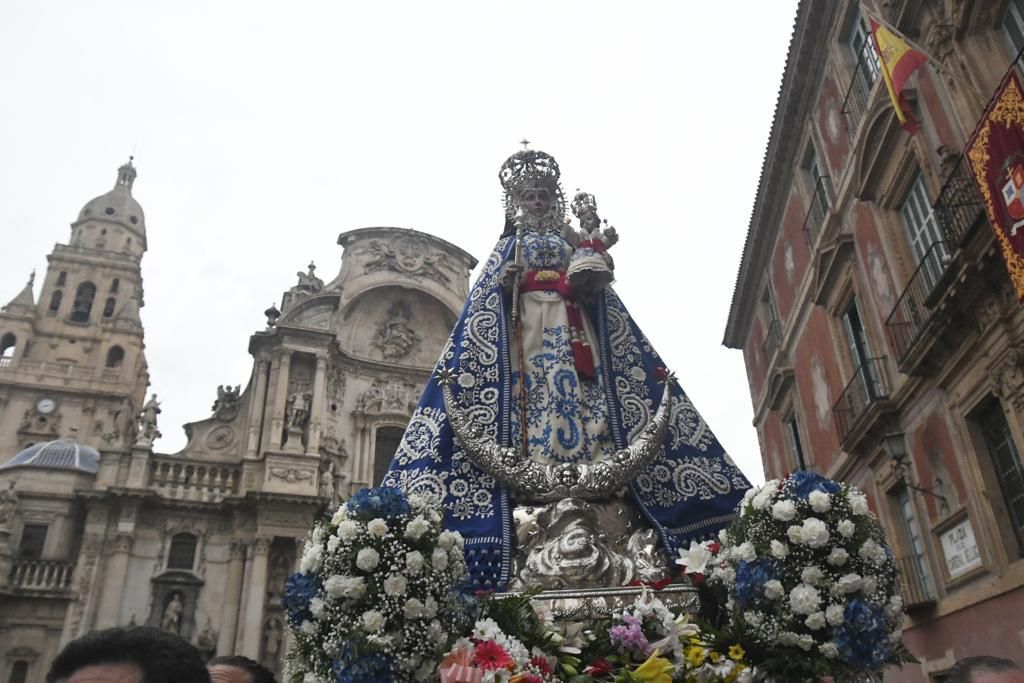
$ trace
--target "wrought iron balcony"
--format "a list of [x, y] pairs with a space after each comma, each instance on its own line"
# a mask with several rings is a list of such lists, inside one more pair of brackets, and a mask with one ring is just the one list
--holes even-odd
[[766, 366], [770, 368], [771, 362], [781, 343], [782, 333], [782, 326], [780, 320], [774, 319], [768, 325], [764, 341], [762, 347], [762, 352]]
[[833, 416], [840, 442], [844, 441], [858, 421], [867, 411], [872, 404], [888, 399], [889, 389], [885, 373], [885, 357], [866, 359], [854, 373], [839, 399], [833, 407]]
[[901, 365], [920, 337], [931, 317], [931, 308], [939, 291], [938, 285], [942, 282], [951, 261], [951, 255], [948, 243], [944, 241], [938, 241], [931, 245], [918, 265], [908, 285], [901, 295], [885, 324], [891, 347], [896, 355], [897, 362]]
[[816, 242], [821, 228], [830, 209], [832, 201], [832, 191], [829, 176], [819, 176], [815, 184], [814, 193], [804, 220], [803, 229], [808, 249], [811, 250]]
[[873, 86], [878, 77], [877, 58], [869, 41], [865, 43], [860, 52], [851, 81], [848, 87], [841, 111], [845, 117], [849, 139], [852, 142], [856, 136], [857, 131], [867, 109], [869, 97]]
[[14, 358], [5, 356], [0, 358], [0, 368], [5, 368], [11, 366]]
[[12, 568], [10, 578], [10, 584], [12, 588], [24, 591], [64, 591], [71, 587], [74, 567], [74, 563], [42, 560], [26, 560], [16, 562]]
[[962, 153], [942, 188], [933, 208], [936, 219], [951, 250], [958, 248], [974, 227], [980, 223], [987, 223], [983, 201], [974, 179], [971, 175], [969, 164]]
[[922, 555], [912, 555], [895, 559], [899, 573], [900, 587], [905, 609], [911, 610], [932, 605], [936, 602], [936, 596], [926, 558]]

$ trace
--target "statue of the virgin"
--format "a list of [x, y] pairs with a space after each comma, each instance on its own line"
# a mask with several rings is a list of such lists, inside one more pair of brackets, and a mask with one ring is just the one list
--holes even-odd
[[[557, 161], [542, 151], [521, 150], [504, 162], [499, 175], [505, 195], [506, 227], [474, 286], [410, 422], [384, 481], [413, 495], [431, 496], [443, 507], [445, 526], [462, 533], [473, 586], [492, 590], [536, 584], [548, 587], [611, 586], [668, 572], [669, 558], [691, 541], [710, 537], [728, 524], [749, 483], [733, 463], [682, 390], [665, 371], [659, 357], [608, 283], [612, 277], [565, 278], [577, 251], [590, 257], [611, 245], [596, 240], [594, 232], [577, 233], [565, 220], [565, 204]], [[579, 205], [596, 213], [593, 197]]]

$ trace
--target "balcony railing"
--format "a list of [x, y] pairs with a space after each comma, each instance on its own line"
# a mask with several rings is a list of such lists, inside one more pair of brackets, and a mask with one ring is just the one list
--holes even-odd
[[923, 555], [911, 555], [895, 559], [899, 572], [900, 586], [905, 608], [909, 610], [935, 604], [936, 597], [926, 559]]
[[812, 249], [817, 240], [820, 231], [830, 208], [832, 200], [832, 192], [829, 176], [819, 176], [816, 181], [814, 192], [803, 225], [808, 250]]
[[40, 560], [17, 561], [11, 570], [10, 583], [12, 588], [25, 591], [57, 591], [68, 590], [71, 586], [74, 567], [74, 563]]
[[770, 364], [781, 343], [782, 331], [781, 322], [775, 318], [768, 325], [762, 349], [766, 366]]
[[856, 423], [873, 403], [887, 399], [889, 395], [889, 389], [885, 374], [885, 357], [867, 359], [855, 372], [854, 375], [833, 407], [833, 416], [840, 441], [844, 441]]
[[870, 42], [865, 42], [854, 70], [854, 74], [846, 93], [842, 108], [842, 112], [845, 117], [849, 139], [852, 143], [866, 111], [870, 94], [875, 81], [878, 77], [876, 62], [876, 57]]
[[902, 363], [909, 351], [918, 340], [931, 316], [932, 296], [946, 271], [951, 259], [949, 245], [944, 241], [934, 242], [925, 254], [918, 265], [908, 285], [901, 295], [885, 324], [891, 347], [895, 352], [898, 363]]
[[12, 365], [13, 358], [8, 356], [2, 356], [0, 359], [0, 368], [4, 368], [9, 367]]
[[983, 200], [975, 182], [971, 175], [969, 164], [962, 154], [943, 186], [933, 208], [938, 223], [943, 233], [945, 240], [953, 250], [960, 246], [966, 236], [978, 222], [984, 219], [985, 215]]
[[149, 486], [167, 498], [203, 502], [219, 502], [226, 496], [238, 493], [239, 473], [237, 468], [221, 465], [186, 461], [169, 457], [156, 458], [150, 463]]

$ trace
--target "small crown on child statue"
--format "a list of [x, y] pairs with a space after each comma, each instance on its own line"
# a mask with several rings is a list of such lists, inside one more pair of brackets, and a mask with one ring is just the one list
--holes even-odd
[[571, 208], [574, 215], [579, 218], [588, 213], [597, 213], [597, 208], [596, 199], [594, 195], [578, 190], [571, 204]]
[[515, 194], [525, 187], [534, 187], [539, 183], [552, 188], [556, 188], [560, 177], [560, 171], [557, 161], [551, 156], [539, 150], [522, 150], [509, 157], [502, 166], [499, 172], [499, 178], [502, 186], [506, 193]]

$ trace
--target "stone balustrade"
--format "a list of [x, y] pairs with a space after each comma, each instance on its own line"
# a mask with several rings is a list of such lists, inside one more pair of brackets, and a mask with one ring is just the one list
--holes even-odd
[[43, 560], [23, 560], [15, 563], [10, 576], [10, 584], [11, 588], [24, 591], [61, 591], [70, 589], [72, 582], [74, 563]]
[[238, 490], [240, 472], [238, 467], [180, 459], [175, 457], [157, 456], [151, 460], [147, 487], [168, 498], [204, 502], [220, 502], [225, 496], [234, 495]]

